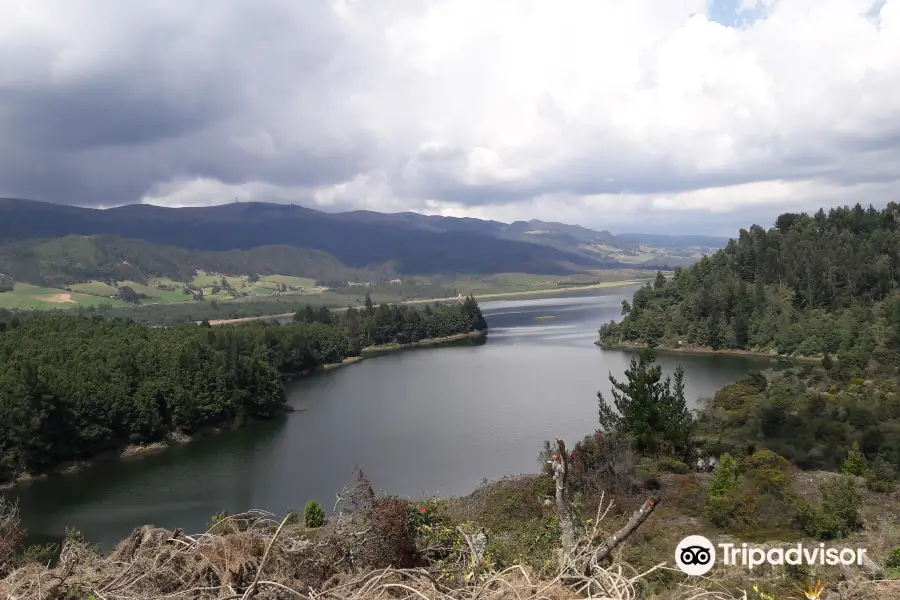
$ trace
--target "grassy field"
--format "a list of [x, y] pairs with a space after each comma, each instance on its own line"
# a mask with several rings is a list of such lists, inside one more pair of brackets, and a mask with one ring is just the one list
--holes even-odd
[[463, 295], [485, 296], [490, 295], [544, 291], [582, 286], [589, 283], [593, 285], [612, 282], [650, 280], [656, 273], [638, 269], [616, 269], [614, 270], [599, 270], [573, 275], [562, 276], [510, 273], [462, 278], [446, 285], [454, 288]]
[[[262, 276], [259, 281], [251, 283], [247, 276], [224, 276], [238, 298], [223, 288], [213, 293], [214, 286], [220, 286], [223, 275], [199, 272], [189, 284], [203, 290], [205, 301], [236, 303], [261, 298], [285, 297], [319, 306], [343, 307], [362, 304], [365, 295], [369, 292], [375, 303], [406, 301], [418, 303], [474, 294], [479, 299], [496, 299], [519, 296], [531, 297], [536, 294], [551, 294], [555, 291], [598, 288], [650, 280], [656, 273], [636, 268], [594, 271], [564, 276], [506, 273], [439, 280], [435, 279], [404, 280], [402, 285], [357, 286], [336, 292], [317, 287], [311, 278], [271, 275]], [[26, 310], [66, 309], [81, 306], [126, 306], [125, 302], [116, 298], [117, 288], [102, 281], [91, 281], [70, 285], [66, 289], [42, 287], [17, 282], [13, 291], [0, 294], [0, 308]], [[145, 284], [129, 281], [118, 282], [118, 286], [128, 286], [147, 297], [140, 304], [193, 303], [192, 297], [183, 293], [185, 283], [159, 278]], [[280, 286], [287, 286], [289, 291], [281, 292]], [[171, 287], [175, 290], [164, 290], [158, 286]]]
[[77, 306], [97, 306], [106, 304], [112, 306], [123, 306], [127, 303], [120, 300], [77, 292], [71, 292], [61, 289], [36, 286], [17, 282], [13, 290], [8, 292], [0, 293], [0, 308], [26, 310], [38, 310], [65, 309]]
[[[146, 302], [181, 302], [191, 300], [190, 296], [184, 294], [181, 290], [184, 284], [173, 282], [167, 284], [176, 287], [175, 291], [160, 289], [154, 285], [147, 285], [129, 281], [123, 281], [118, 284], [122, 287], [127, 286], [132, 288], [135, 292], [146, 296]], [[107, 298], [117, 294], [117, 288], [101, 281], [90, 281], [69, 286], [72, 291], [82, 294]], [[160, 281], [158, 285], [164, 285]]]
[[276, 275], [268, 275], [264, 276], [260, 276], [260, 282], [269, 282], [277, 284], [283, 284], [287, 286], [294, 286], [312, 289], [316, 287], [316, 281], [310, 278]]

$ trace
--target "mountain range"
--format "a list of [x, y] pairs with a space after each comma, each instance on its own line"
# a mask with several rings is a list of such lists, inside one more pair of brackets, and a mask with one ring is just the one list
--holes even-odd
[[[360, 271], [378, 271], [385, 275], [483, 274], [509, 272], [559, 274], [618, 267], [667, 268], [692, 263], [702, 254], [725, 245], [728, 239], [693, 236], [642, 236], [638, 234], [619, 236], [578, 226], [534, 220], [505, 223], [480, 219], [428, 216], [415, 213], [388, 214], [369, 211], [328, 213], [296, 205], [248, 202], [196, 208], [171, 208], [140, 204], [104, 209], [86, 208], [18, 199], [0, 199], [0, 270], [19, 280], [26, 271], [31, 279], [75, 279], [98, 276], [95, 262], [134, 266], [143, 262], [172, 262], [163, 271], [209, 267], [213, 263], [238, 263], [246, 271], [267, 269], [267, 263], [303, 263], [307, 272], [302, 275], [323, 277], [326, 270], [342, 280], [358, 276]], [[55, 264], [79, 262], [65, 255], [92, 254], [90, 272], [79, 272], [78, 263], [54, 269], [54, 273], [40, 273], [49, 252]], [[71, 236], [88, 238], [88, 242], [74, 240]], [[298, 270], [282, 267], [280, 273]]]

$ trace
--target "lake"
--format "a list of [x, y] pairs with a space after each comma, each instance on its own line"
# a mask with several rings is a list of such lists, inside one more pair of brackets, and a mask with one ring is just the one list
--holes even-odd
[[[344, 485], [352, 481], [354, 467], [362, 467], [377, 489], [409, 497], [465, 495], [486, 479], [538, 471], [537, 457], [543, 441], [561, 434], [570, 444], [597, 428], [597, 390], [609, 397], [609, 372], [621, 380], [632, 354], [602, 350], [593, 345], [600, 324], [619, 317], [622, 300], [634, 294], [634, 286], [535, 300], [485, 302], [481, 305], [490, 329], [485, 343], [419, 349], [386, 355], [300, 380], [290, 386], [289, 402], [299, 410], [285, 418], [202, 439], [155, 454], [95, 466], [73, 474], [57, 476], [12, 488], [6, 493], [19, 498], [24, 523], [34, 541], [59, 538], [66, 526], [78, 528], [107, 550], [142, 523], [201, 532], [212, 515], [222, 510], [234, 513], [256, 507], [280, 514], [291, 508], [302, 510], [308, 500], [317, 499], [328, 511]], [[687, 396], [693, 403], [752, 370], [772, 366], [766, 359], [661, 354], [658, 359], [666, 373], [683, 364]]]

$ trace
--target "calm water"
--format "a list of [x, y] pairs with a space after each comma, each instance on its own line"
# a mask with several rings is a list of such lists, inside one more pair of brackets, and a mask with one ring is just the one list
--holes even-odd
[[[25, 523], [34, 540], [57, 538], [67, 525], [81, 529], [89, 539], [108, 549], [141, 523], [200, 532], [211, 515], [222, 510], [233, 513], [255, 507], [279, 513], [316, 499], [329, 508], [357, 465], [366, 471], [376, 488], [415, 498], [424, 494], [459, 495], [472, 491], [482, 480], [538, 470], [536, 457], [544, 440], [560, 435], [571, 441], [597, 428], [597, 390], [609, 391], [608, 372], [621, 379], [631, 354], [601, 350], [592, 344], [600, 323], [618, 318], [622, 298], [630, 298], [635, 288], [621, 288], [598, 295], [481, 304], [491, 330], [486, 343], [411, 351], [387, 355], [304, 380], [291, 387], [290, 402], [300, 410], [283, 419], [204, 439], [149, 456], [96, 466], [75, 474], [59, 476], [12, 489], [8, 493], [19, 498]], [[751, 370], [769, 366], [768, 361], [727, 357], [661, 355], [658, 360], [669, 373], [680, 363], [686, 369], [686, 389], [691, 400], [707, 395]]]

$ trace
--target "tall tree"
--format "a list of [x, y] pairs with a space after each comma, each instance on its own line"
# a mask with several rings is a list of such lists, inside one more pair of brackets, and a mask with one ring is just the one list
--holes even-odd
[[652, 351], [644, 350], [632, 358], [629, 368], [625, 372], [626, 382], [620, 382], [610, 373], [609, 378], [612, 385], [613, 404], [607, 402], [602, 393], [598, 391], [599, 422], [606, 431], [632, 438], [638, 451], [653, 453], [687, 454], [688, 449], [691, 417], [685, 403], [683, 383], [683, 369], [676, 371], [676, 391], [672, 393], [670, 377], [663, 381], [661, 366], [656, 363]]

